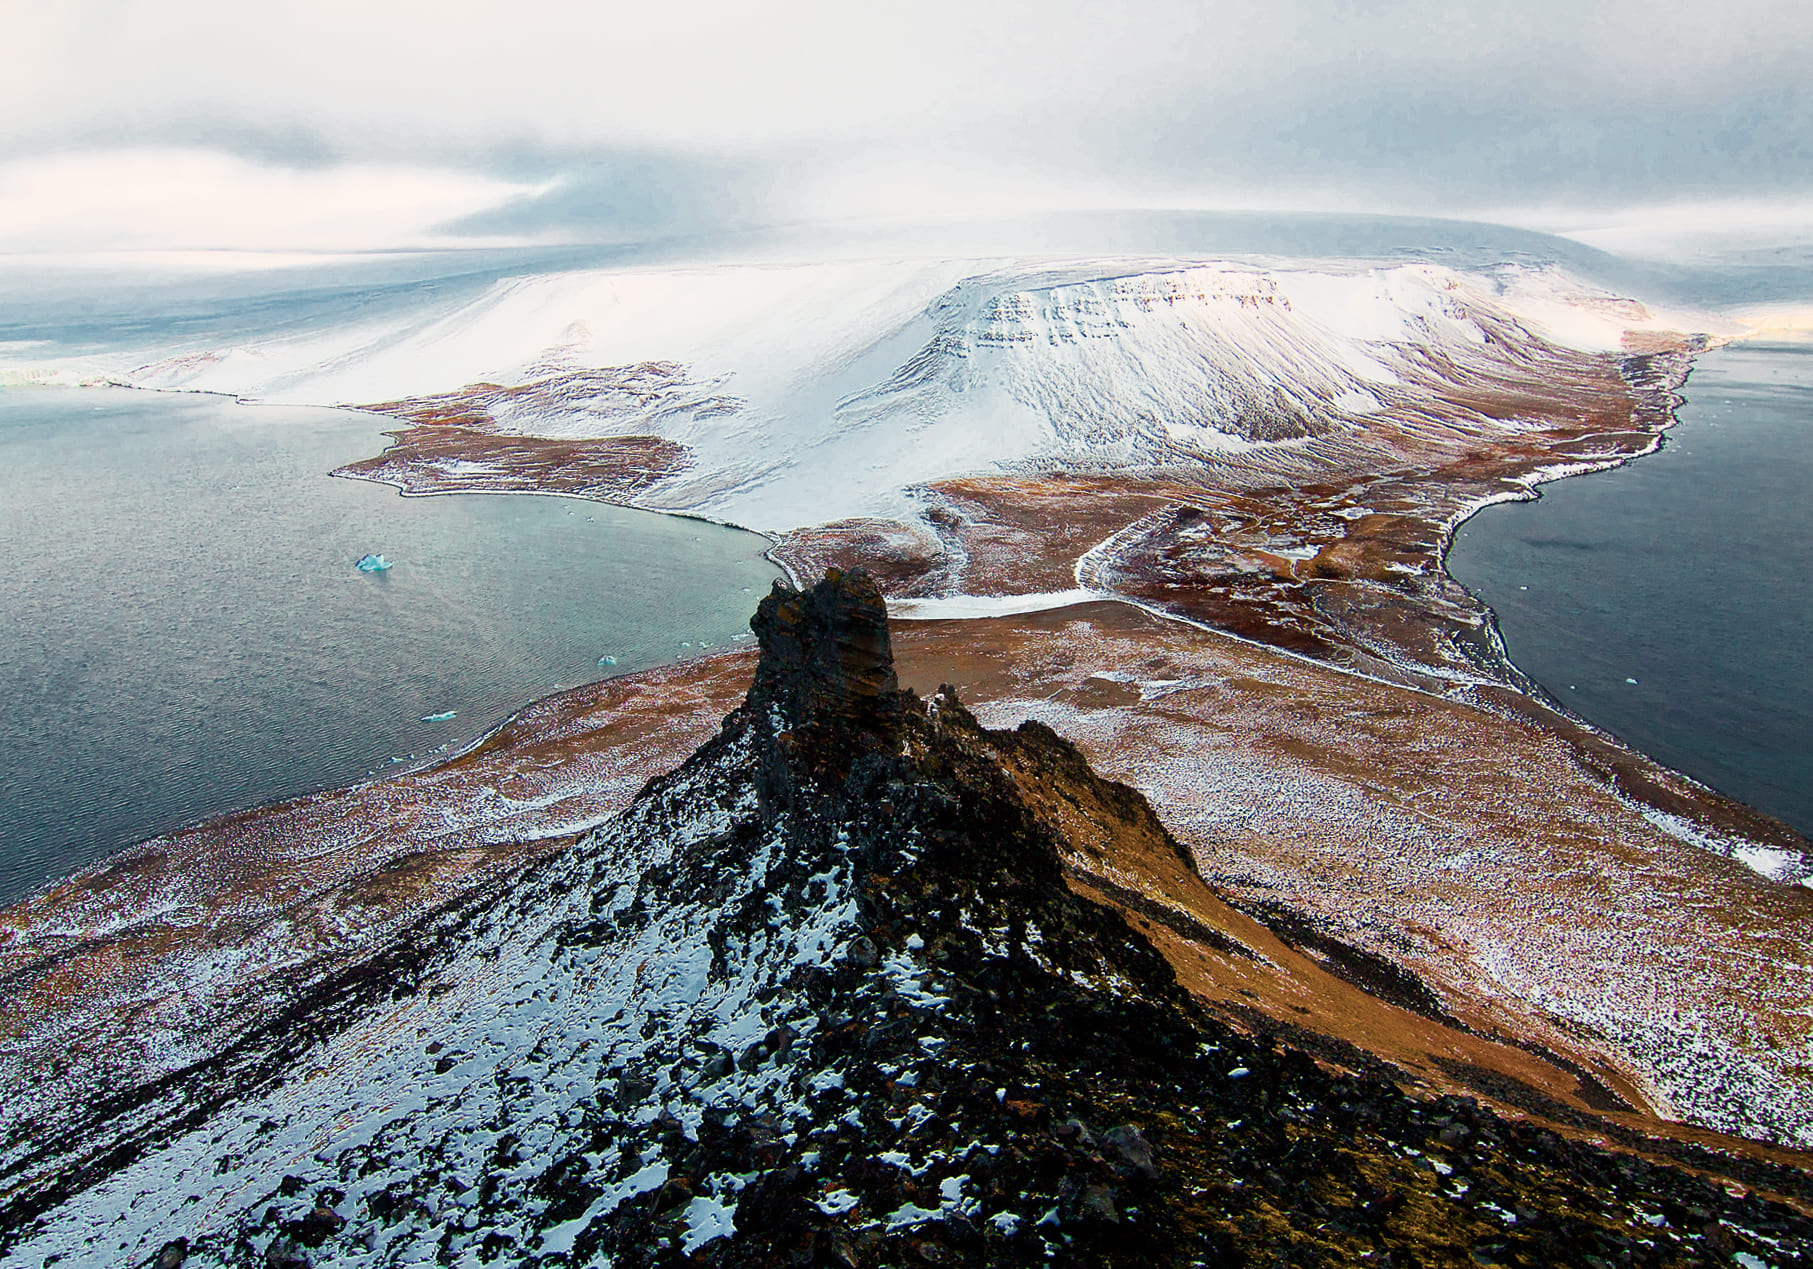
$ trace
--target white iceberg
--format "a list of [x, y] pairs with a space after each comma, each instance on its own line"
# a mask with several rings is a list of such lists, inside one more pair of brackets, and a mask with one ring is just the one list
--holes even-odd
[[371, 573], [381, 572], [391, 568], [394, 565], [381, 554], [375, 554], [367, 553], [355, 562], [355, 566], [360, 572]]

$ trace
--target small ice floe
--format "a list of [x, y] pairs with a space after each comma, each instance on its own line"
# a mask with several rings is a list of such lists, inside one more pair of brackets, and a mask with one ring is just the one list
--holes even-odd
[[425, 723], [432, 722], [440, 722], [449, 721], [457, 717], [457, 711], [450, 710], [444, 712], [423, 716], [420, 721]]
[[609, 654], [599, 657], [597, 664], [600, 666], [614, 666], [618, 664], [618, 659], [614, 656]]
[[381, 554], [374, 554], [368, 553], [359, 558], [354, 565], [359, 571], [367, 573], [375, 573], [385, 571], [393, 567], [393, 563], [389, 561]]
[[1631, 685], [1638, 685], [1639, 680], [1633, 677], [1627, 677], [1624, 683]]

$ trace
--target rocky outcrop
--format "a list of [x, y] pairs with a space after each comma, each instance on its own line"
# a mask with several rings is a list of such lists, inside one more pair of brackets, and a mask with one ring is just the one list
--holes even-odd
[[[189, 1084], [216, 1090], [157, 1134], [134, 1122], [93, 1122], [79, 1175], [7, 1142], [0, 1248], [25, 1263], [148, 1263], [178, 1243], [188, 1265], [460, 1263], [762, 1266], [1730, 1263], [1739, 1252], [1781, 1266], [1813, 1255], [1813, 1220], [1731, 1182], [1733, 1163], [1705, 1151], [1695, 1172], [1579, 1143], [1460, 1098], [1416, 1099], [1376, 1060], [1218, 1019], [1200, 1006], [1146, 936], [1066, 883], [1071, 806], [1099, 829], [1169, 840], [1138, 793], [1097, 779], [1068, 742], [1036, 724], [1008, 733], [985, 730], [948, 688], [927, 700], [896, 689], [884, 611], [870, 579], [857, 572], [767, 597], [755, 622], [763, 653], [749, 696], [702, 749], [574, 848], [406, 933], [358, 993], [317, 986], [336, 1011], [291, 1010], [280, 1064], [178, 1049], [165, 1091], [178, 1107]], [[1806, 1192], [1805, 1175], [1756, 1165], [1744, 1180], [1776, 1191]], [[218, 1093], [222, 1071], [247, 1073], [243, 1085]]]
[[846, 573], [832, 568], [820, 584], [803, 593], [777, 581], [751, 621], [762, 651], [745, 710], [775, 709], [792, 724], [784, 734], [791, 762], [817, 778], [841, 776], [859, 756], [898, 748], [904, 715], [889, 642], [886, 605], [878, 588], [865, 572]]

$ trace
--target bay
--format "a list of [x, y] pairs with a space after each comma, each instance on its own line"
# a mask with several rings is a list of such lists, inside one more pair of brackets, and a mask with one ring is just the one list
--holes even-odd
[[1813, 666], [1809, 658], [1813, 581], [1804, 563], [1813, 525], [1813, 344], [1748, 342], [1713, 351], [1699, 358], [1684, 390], [1685, 402], [1661, 450], [1618, 468], [1545, 485], [1540, 500], [1488, 506], [1458, 530], [1448, 560], [1449, 571], [1493, 608], [1511, 660], [1565, 706], [1654, 757], [1813, 836]]
[[[708, 523], [555, 497], [462, 495], [404, 498], [388, 487], [326, 476], [335, 466], [381, 449], [380, 419], [350, 411], [242, 405], [219, 397], [106, 389], [0, 390], [0, 622], [9, 633], [0, 673], [0, 905], [136, 841], [230, 811], [354, 782], [458, 749], [537, 697], [610, 674], [646, 668], [737, 639], [777, 570], [762, 558], [766, 538]], [[392, 568], [362, 573], [354, 562], [381, 553]]]

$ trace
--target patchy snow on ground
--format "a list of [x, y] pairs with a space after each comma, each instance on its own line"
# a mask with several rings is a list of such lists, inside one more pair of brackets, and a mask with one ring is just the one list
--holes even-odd
[[1111, 597], [1102, 592], [1083, 589], [1071, 589], [1066, 591], [1000, 596], [959, 595], [924, 599], [895, 599], [888, 603], [889, 618], [896, 620], [978, 619], [1059, 609]]
[[[783, 827], [732, 862], [712, 858], [721, 841], [755, 816], [746, 743], [712, 763], [683, 771], [662, 790], [491, 902], [467, 912], [457, 935], [429, 945], [426, 989], [376, 997], [280, 1081], [190, 1119], [131, 1163], [68, 1200], [13, 1250], [21, 1263], [139, 1263], [170, 1237], [258, 1237], [268, 1208], [299, 1219], [315, 1205], [314, 1192], [279, 1193], [284, 1176], [304, 1176], [344, 1193], [343, 1211], [390, 1213], [356, 1233], [369, 1254], [336, 1263], [395, 1263], [432, 1228], [450, 1231], [456, 1261], [495, 1233], [541, 1254], [565, 1252], [594, 1219], [668, 1179], [658, 1148], [625, 1171], [615, 1152], [573, 1165], [571, 1145], [609, 1131], [598, 1110], [635, 1125], [670, 1115], [695, 1138], [709, 1102], [777, 1112], [788, 1122], [807, 1092], [792, 1067], [752, 1057], [778, 1026], [809, 1036], [812, 1012], [797, 996], [776, 991], [797, 968], [830, 961], [855, 928], [849, 866], [835, 862], [808, 878], [769, 875]], [[688, 1210], [688, 1251], [727, 1232], [740, 1177], [714, 1177]], [[562, 1189], [545, 1181], [557, 1162], [601, 1189], [583, 1210], [558, 1220]], [[0, 1151], [0, 1166], [29, 1169], [29, 1137]], [[790, 914], [751, 925], [736, 918], [785, 899]], [[204, 972], [194, 989], [205, 993], [233, 968], [223, 964]], [[207, 1052], [205, 1037], [193, 1037], [171, 1068]]]

